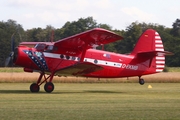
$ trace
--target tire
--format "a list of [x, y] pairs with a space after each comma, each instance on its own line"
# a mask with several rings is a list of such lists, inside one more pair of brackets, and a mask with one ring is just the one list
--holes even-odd
[[139, 79], [139, 83], [140, 85], [144, 85], [145, 82], [144, 79]]
[[47, 93], [51, 93], [54, 89], [54, 84], [52, 82], [48, 82], [44, 85], [44, 89]]
[[32, 83], [30, 86], [30, 90], [32, 93], [36, 93], [39, 92], [40, 88], [39, 85], [35, 84], [37, 83]]

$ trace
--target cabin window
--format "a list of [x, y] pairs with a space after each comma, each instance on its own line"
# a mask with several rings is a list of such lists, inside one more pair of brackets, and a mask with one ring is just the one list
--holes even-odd
[[52, 51], [54, 47], [53, 45], [49, 45], [47, 48], [47, 51]]
[[62, 60], [64, 57], [64, 55], [61, 54], [60, 57]]
[[94, 62], [96, 65], [98, 62], [98, 60], [95, 59]]
[[77, 58], [73, 56], [72, 59], [73, 60], [75, 60]]
[[70, 56], [66, 56], [66, 59], [69, 60], [70, 58]]

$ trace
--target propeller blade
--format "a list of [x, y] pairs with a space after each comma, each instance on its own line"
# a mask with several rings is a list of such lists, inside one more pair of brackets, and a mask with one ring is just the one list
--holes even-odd
[[14, 33], [11, 38], [11, 52], [14, 51], [15, 48], [15, 44]]
[[9, 65], [11, 58], [12, 57], [8, 57], [7, 59], [6, 57], [5, 66], [6, 67]]
[[5, 65], [6, 68], [10, 63], [13, 63], [11, 61], [13, 60], [14, 52], [11, 52], [8, 58], [6, 58]]
[[5, 67], [9, 66], [10, 63], [14, 63], [12, 62], [14, 54], [15, 45], [14, 34], [16, 33], [12, 34], [11, 39], [11, 52], [8, 58], [6, 58], [5, 65]]

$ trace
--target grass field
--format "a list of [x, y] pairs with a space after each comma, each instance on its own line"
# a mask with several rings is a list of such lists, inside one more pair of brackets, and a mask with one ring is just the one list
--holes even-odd
[[[45, 120], [49, 119], [58, 120], [116, 120], [123, 119], [144, 120], [169, 119], [169, 120], [176, 119], [180, 118], [179, 110], [180, 112], [180, 83], [156, 83], [146, 84], [142, 86], [136, 83], [76, 83], [55, 83], [55, 89], [52, 94], [45, 93], [42, 85], [41, 88], [40, 93], [29, 93], [29, 83], [0, 83], [0, 116], [1, 120], [12, 120], [10, 119], [22, 120], [26, 119], [27, 120]], [[148, 88], [148, 85], [152, 85], [152, 89]]]
[[[179, 110], [180, 112], [180, 68], [168, 68], [169, 72], [165, 72], [151, 75], [143, 76], [145, 80], [145, 85], [138, 85], [138, 77], [123, 78], [113, 79], [101, 79], [74, 77], [54, 77], [53, 81], [55, 86], [55, 90], [49, 94], [43, 91], [43, 84], [39, 93], [32, 93], [28, 90], [31, 83], [36, 81], [40, 73], [25, 73], [22, 68], [0, 68], [0, 120], [9, 120], [13, 119], [20, 120], [44, 120], [48, 119], [59, 120], [120, 120], [124, 119], [139, 120], [153, 120], [160, 119], [165, 120], [179, 119], [180, 117]], [[147, 88], [150, 84], [153, 88]]]

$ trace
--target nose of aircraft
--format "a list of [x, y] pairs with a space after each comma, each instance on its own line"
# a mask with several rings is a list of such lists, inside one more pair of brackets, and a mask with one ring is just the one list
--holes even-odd
[[20, 47], [15, 48], [14, 53], [13, 61], [15, 65], [16, 65], [20, 66], [25, 67], [29, 66], [29, 60], [26, 54], [25, 52], [24, 54], [24, 50], [28, 49], [26, 48], [28, 47], [18, 46]]
[[20, 66], [26, 68], [30, 68], [34, 69], [32, 68], [36, 69], [38, 67], [34, 65], [32, 61], [29, 57], [29, 56], [33, 56], [33, 50], [31, 48], [24, 46], [20, 46], [16, 48], [15, 47], [13, 61], [15, 65]]

